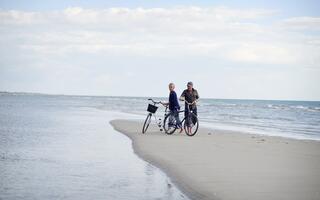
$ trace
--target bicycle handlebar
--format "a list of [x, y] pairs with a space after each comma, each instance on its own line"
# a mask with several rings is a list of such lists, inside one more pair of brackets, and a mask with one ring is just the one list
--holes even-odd
[[184, 99], [185, 100], [181, 100], [181, 101], [185, 101], [188, 105], [191, 105], [195, 103], [195, 101], [192, 103], [191, 103]]
[[[151, 98], [148, 99], [148, 100], [155, 104], [161, 104], [166, 107], [167, 107], [169, 106], [164, 104], [160, 101], [155, 101]], [[181, 100], [184, 101], [189, 105], [191, 105], [195, 103], [196, 102], [191, 103], [186, 100]]]
[[153, 99], [149, 98], [148, 100], [152, 101], [152, 103], [157, 104], [162, 104], [162, 105], [164, 104], [160, 101], [154, 101]]

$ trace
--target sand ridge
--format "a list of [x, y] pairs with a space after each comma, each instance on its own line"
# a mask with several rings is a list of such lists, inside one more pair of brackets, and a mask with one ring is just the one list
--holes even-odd
[[155, 126], [151, 126], [145, 135], [141, 133], [142, 121], [118, 120], [114, 120], [110, 122], [115, 129], [131, 138], [135, 153], [145, 160], [155, 165], [164, 170], [176, 185], [192, 199], [205, 199], [250, 200], [248, 199], [263, 200], [277, 199], [286, 200], [320, 200], [320, 142], [308, 140], [299, 140], [277, 137], [239, 133], [227, 131], [200, 128], [198, 133], [194, 137], [190, 137], [183, 134], [176, 133], [172, 135], [167, 135], [162, 132]]

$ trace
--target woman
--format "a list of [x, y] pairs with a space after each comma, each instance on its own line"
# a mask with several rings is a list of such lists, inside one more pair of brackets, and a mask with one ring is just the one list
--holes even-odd
[[174, 91], [175, 87], [174, 83], [170, 83], [169, 86], [169, 90], [170, 92], [169, 97], [169, 101], [168, 103], [164, 103], [165, 105], [169, 105], [169, 108], [170, 112], [174, 113], [174, 115], [176, 122], [177, 128], [180, 128], [180, 134], [183, 130], [183, 126], [182, 128], [181, 122], [179, 118], [179, 113], [180, 107], [177, 96], [176, 92]]

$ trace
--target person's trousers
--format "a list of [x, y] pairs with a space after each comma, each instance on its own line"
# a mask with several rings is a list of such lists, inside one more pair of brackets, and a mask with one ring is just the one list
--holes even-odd
[[188, 119], [187, 121], [188, 112], [187, 111], [187, 106], [185, 109], [184, 116], [185, 114], [186, 123], [189, 127], [191, 122], [194, 124], [196, 123], [196, 117], [194, 116], [197, 116], [197, 107], [195, 107], [189, 106], [189, 108], [190, 112], [191, 112], [195, 115], [193, 115], [190, 113], [189, 113], [191, 116], [191, 121], [190, 123]]
[[177, 110], [175, 110], [170, 112], [174, 113], [173, 114], [174, 118], [176, 122], [175, 125], [176, 123], [177, 128], [181, 128], [181, 122], [179, 116], [179, 111]]

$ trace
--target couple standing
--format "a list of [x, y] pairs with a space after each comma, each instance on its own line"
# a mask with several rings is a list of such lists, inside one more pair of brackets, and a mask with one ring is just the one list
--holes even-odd
[[[188, 81], [187, 85], [187, 89], [183, 91], [179, 99], [183, 101], [184, 99], [185, 101], [185, 118], [188, 114], [187, 108], [189, 105], [189, 110], [193, 112], [196, 116], [197, 114], [197, 110], [196, 103], [199, 98], [199, 96], [197, 90], [193, 88], [193, 83]], [[165, 104], [169, 105], [169, 108], [170, 112], [173, 112], [176, 120], [177, 127], [181, 129], [180, 134], [183, 130], [183, 128], [181, 122], [179, 118], [179, 113], [180, 107], [177, 96], [176, 92], [174, 91], [175, 87], [174, 83], [170, 83], [169, 86], [169, 92], [170, 90], [169, 98], [169, 102]], [[191, 124], [187, 124], [187, 128], [190, 129], [189, 131], [191, 132]]]

